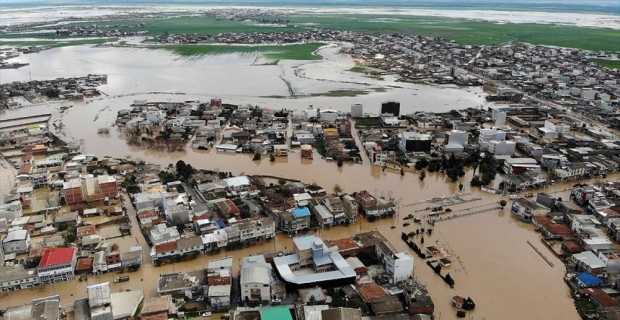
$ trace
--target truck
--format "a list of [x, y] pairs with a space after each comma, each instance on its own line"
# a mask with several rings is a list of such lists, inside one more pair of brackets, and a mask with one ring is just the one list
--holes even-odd
[[126, 282], [129, 281], [129, 276], [122, 276], [120, 277], [116, 277], [114, 281], [114, 283]]

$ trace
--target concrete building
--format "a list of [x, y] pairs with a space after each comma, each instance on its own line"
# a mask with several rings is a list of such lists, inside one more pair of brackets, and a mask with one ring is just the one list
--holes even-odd
[[381, 114], [391, 114], [394, 116], [398, 117], [400, 114], [400, 102], [390, 100], [388, 101], [382, 102], [381, 107]]
[[67, 248], [53, 248], [45, 251], [37, 268], [37, 270], [41, 283], [47, 284], [59, 281], [65, 281], [74, 279], [74, 271], [77, 259], [76, 258], [76, 249], [71, 247]]
[[383, 241], [375, 245], [375, 252], [378, 258], [385, 264], [385, 268], [388, 274], [390, 275], [392, 283], [397, 283], [411, 278], [414, 265], [414, 258], [407, 252], [397, 252], [388, 241]]
[[[285, 282], [292, 286], [303, 288], [304, 287], [317, 286], [339, 283], [345, 284], [354, 281], [356, 274], [354, 270], [339, 253], [337, 246], [328, 248], [321, 239], [313, 235], [305, 235], [293, 239], [293, 253], [289, 255], [274, 258], [274, 263], [279, 274]], [[304, 272], [296, 272], [302, 270]]]
[[271, 285], [274, 281], [273, 278], [271, 265], [266, 262], [264, 256], [258, 254], [257, 256], [245, 257], [241, 259], [240, 275], [241, 297], [243, 301], [271, 301]]
[[516, 147], [516, 143], [513, 141], [500, 140], [502, 141], [494, 140], [493, 140], [488, 143], [488, 152], [497, 155], [510, 155], [514, 154]]
[[399, 147], [402, 151], [406, 153], [413, 152], [430, 152], [431, 147], [432, 139], [431, 135], [427, 134], [423, 134], [415, 132], [401, 132], [399, 135]]
[[152, 227], [149, 232], [149, 238], [153, 246], [169, 242], [173, 242], [179, 240], [180, 236], [178, 230], [174, 227], [169, 227], [163, 223]]
[[28, 231], [23, 229], [21, 230], [16, 230], [10, 231], [4, 239], [3, 238], [2, 245], [4, 254], [18, 253], [28, 252], [30, 245], [30, 235]]
[[364, 113], [363, 110], [363, 105], [361, 104], [352, 104], [351, 107], [351, 117], [354, 118], [362, 118]]

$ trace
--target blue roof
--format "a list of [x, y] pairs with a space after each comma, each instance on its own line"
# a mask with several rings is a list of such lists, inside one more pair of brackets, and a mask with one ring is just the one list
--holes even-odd
[[309, 210], [307, 207], [304, 207], [300, 208], [293, 208], [292, 210], [295, 217], [298, 218], [308, 216], [310, 215], [310, 211]]
[[576, 278], [587, 286], [591, 286], [601, 284], [602, 280], [595, 276], [591, 274], [587, 273], [581, 273], [576, 276]]
[[220, 220], [217, 220], [216, 223], [220, 228], [224, 228], [226, 227], [225, 223]]

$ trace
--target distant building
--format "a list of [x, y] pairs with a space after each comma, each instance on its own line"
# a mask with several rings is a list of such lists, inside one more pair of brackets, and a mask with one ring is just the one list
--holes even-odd
[[432, 141], [431, 135], [427, 134], [423, 134], [415, 132], [401, 132], [399, 135], [399, 147], [402, 151], [406, 153], [413, 152], [430, 152]]
[[361, 104], [352, 104], [351, 107], [351, 117], [354, 118], [359, 118], [363, 117], [364, 112], [363, 111], [363, 105]]
[[394, 116], [398, 117], [400, 114], [400, 102], [399, 102], [391, 100], [389, 101], [382, 102], [381, 107], [381, 114], [391, 114]]

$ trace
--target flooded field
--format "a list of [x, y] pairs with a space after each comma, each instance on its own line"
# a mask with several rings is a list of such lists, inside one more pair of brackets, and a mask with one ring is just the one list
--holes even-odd
[[[318, 107], [348, 110], [351, 103], [363, 103], [366, 112], [378, 112], [380, 101], [390, 99], [401, 100], [403, 114], [421, 110], [445, 111], [484, 104], [479, 88], [459, 89], [400, 84], [404, 88], [391, 88], [381, 82], [393, 84], [390, 80], [379, 81], [346, 72], [353, 64], [351, 60], [328, 50], [325, 55], [330, 60], [319, 62], [286, 62], [278, 66], [250, 66], [234, 57], [222, 57], [220, 62], [208, 57], [194, 61], [174, 57], [164, 51], [140, 49], [71, 47], [50, 50], [25, 57], [31, 68], [1, 71], [0, 81], [26, 80], [30, 70], [33, 78], [50, 78], [74, 76], [90, 73], [107, 73], [109, 84], [100, 87], [108, 96], [94, 101], [66, 104], [74, 106], [60, 114], [60, 104], [34, 106], [1, 113], [2, 119], [51, 112], [56, 134], [67, 140], [83, 140], [86, 152], [101, 156], [124, 157], [129, 155], [133, 158], [166, 165], [181, 159], [195, 167], [241, 174], [262, 174], [289, 177], [309, 183], [315, 182], [330, 191], [338, 183], [346, 193], [365, 189], [374, 195], [397, 199], [401, 207], [396, 217], [369, 223], [363, 219], [348, 227], [335, 227], [317, 232], [324, 240], [348, 237], [363, 231], [377, 230], [383, 233], [398, 250], [407, 250], [405, 243], [400, 240], [401, 231], [411, 232], [417, 225], [403, 227], [402, 217], [410, 213], [420, 218], [429, 211], [415, 211], [428, 207], [429, 203], [409, 204], [433, 197], [449, 196], [458, 192], [457, 183], [449, 183], [444, 175], [430, 173], [422, 183], [415, 174], [400, 175], [371, 165], [364, 155], [364, 164], [346, 164], [342, 167], [317, 157], [314, 161], [303, 159], [297, 151], [272, 163], [266, 158], [254, 162], [250, 156], [188, 149], [182, 152], [162, 152], [128, 145], [114, 127], [108, 135], [97, 135], [97, 128], [112, 126], [118, 110], [127, 108], [136, 99], [163, 101], [178, 101], [219, 96], [227, 103], [250, 103], [269, 108], [300, 109], [312, 104]], [[524, 319], [578, 319], [567, 287], [562, 280], [564, 267], [542, 244], [530, 225], [523, 224], [511, 218], [509, 207], [437, 223], [431, 236], [425, 236], [426, 245], [433, 243], [450, 248], [453, 264], [442, 272], [449, 272], [457, 283], [452, 290], [421, 260], [416, 258], [414, 272], [417, 279], [428, 286], [436, 306], [436, 315], [444, 319], [455, 319], [455, 309], [449, 304], [453, 295], [471, 296], [478, 306], [472, 315], [475, 319], [519, 320]], [[193, 261], [155, 267], [148, 262], [148, 248], [143, 248], [144, 265], [140, 271], [130, 274], [130, 282], [112, 285], [113, 291], [143, 288], [147, 297], [156, 296], [156, 279], [162, 273], [203, 269], [209, 260], [227, 256], [235, 257], [235, 269], [241, 257], [262, 252], [291, 248], [291, 239], [278, 234], [277, 240], [244, 249], [202, 256]], [[112, 280], [118, 275], [112, 273], [77, 281], [62, 282], [40, 288], [0, 295], [0, 309], [52, 294], [60, 294], [62, 305], [71, 305], [74, 299], [86, 297], [86, 285]], [[320, 97], [293, 99], [259, 98], [270, 95], [286, 95], [288, 90], [281, 78], [282, 73], [294, 86], [310, 92], [322, 92], [333, 89], [366, 88], [385, 85], [386, 91], [348, 98]], [[452, 206], [455, 214], [470, 207], [496, 204], [502, 197], [470, 189], [471, 170], [462, 180], [469, 198], [478, 197], [482, 199]], [[114, 239], [123, 249], [144, 242], [133, 217], [132, 236]], [[542, 249], [556, 266], [551, 267], [527, 244], [528, 240]], [[6, 194], [8, 187], [5, 178], [11, 171], [0, 168], [0, 191]], [[556, 185], [551, 189], [564, 190], [568, 185]], [[556, 195], [569, 198], [563, 190]], [[156, 91], [164, 91], [168, 94], [148, 94]], [[170, 94], [183, 91], [186, 95]]]

